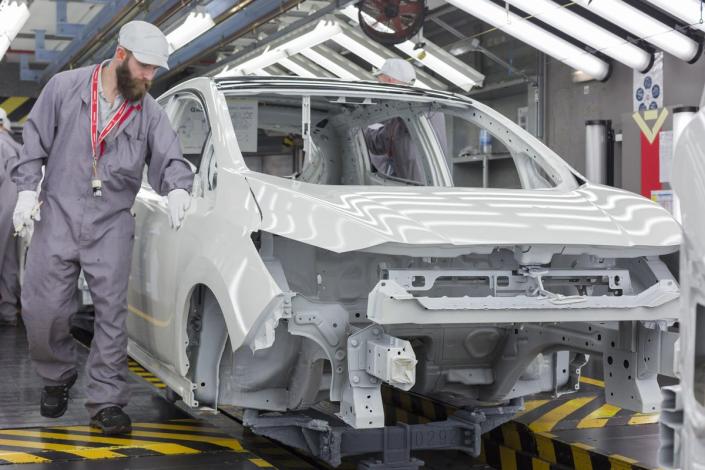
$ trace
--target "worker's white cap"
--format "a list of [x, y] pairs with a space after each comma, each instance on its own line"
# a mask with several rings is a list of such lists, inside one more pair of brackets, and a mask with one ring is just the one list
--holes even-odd
[[416, 74], [413, 65], [401, 58], [388, 58], [379, 70], [375, 72], [374, 76], [382, 75], [386, 75], [405, 84], [413, 85], [416, 79]]
[[0, 108], [0, 125], [4, 127], [5, 127], [5, 129], [11, 132], [11, 122], [6, 112], [3, 108]]
[[131, 52], [138, 61], [142, 63], [162, 67], [168, 70], [169, 45], [165, 36], [159, 28], [147, 22], [135, 20], [127, 23], [121, 27], [118, 38], [118, 44]]

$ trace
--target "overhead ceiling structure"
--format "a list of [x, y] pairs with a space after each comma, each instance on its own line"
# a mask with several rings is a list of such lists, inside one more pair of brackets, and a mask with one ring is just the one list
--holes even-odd
[[653, 51], [660, 50], [689, 63], [696, 61], [702, 53], [702, 35], [695, 30], [705, 31], [702, 2], [698, 0], [531, 0], [445, 0], [450, 4], [541, 51], [553, 58], [597, 80], [606, 80], [610, 75], [608, 59], [612, 59], [640, 72], [646, 72], [653, 63]]
[[[263, 44], [230, 64], [217, 73], [218, 77], [254, 74], [263, 68], [275, 64], [282, 65], [296, 75], [307, 76], [308, 72], [289, 67], [292, 58], [309, 61], [322, 67], [335, 76], [346, 79], [373, 79], [372, 75], [368, 72], [350, 64], [338, 53], [323, 45], [332, 44], [365, 62], [373, 69], [381, 68], [386, 59], [401, 56], [415, 58], [421, 68], [418, 72], [416, 87], [443, 89], [449, 88], [446, 81], [467, 92], [475, 86], [481, 86], [484, 79], [483, 75], [445, 50], [428, 41], [418, 49], [413, 42], [407, 41], [396, 46], [396, 52], [378, 44], [360, 32], [358, 28], [357, 8], [351, 5], [340, 10], [337, 15], [331, 14], [312, 25], [307, 24], [270, 43]], [[424, 67], [442, 79], [436, 78], [423, 69]]]
[[[14, 63], [22, 80], [32, 80], [41, 85], [59, 71], [95, 63], [113, 56], [118, 29], [129, 20], [142, 19], [158, 25], [167, 35], [171, 50], [170, 71], [160, 71], [155, 82], [155, 94], [181, 80], [198, 75], [286, 74], [307, 77], [336, 77], [348, 80], [375, 80], [373, 73], [390, 57], [401, 57], [416, 66], [419, 86], [474, 94], [516, 84], [516, 92], [526, 92], [526, 84], [535, 85], [538, 74], [537, 51], [574, 69], [577, 75], [600, 80], [608, 79], [614, 63], [645, 73], [653, 64], [655, 52], [662, 51], [682, 61], [693, 62], [700, 57], [705, 26], [700, 0], [428, 0], [422, 32], [399, 44], [381, 45], [363, 33], [359, 21], [374, 25], [375, 20], [359, 12], [354, 0], [0, 0], [0, 11], [16, 10], [12, 21], [0, 24], [0, 54], [9, 45], [0, 65]], [[380, 24], [375, 27], [384, 34], [391, 27]]]

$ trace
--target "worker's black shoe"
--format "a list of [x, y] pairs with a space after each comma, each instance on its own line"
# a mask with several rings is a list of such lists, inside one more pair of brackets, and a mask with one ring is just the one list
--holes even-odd
[[69, 397], [69, 390], [74, 384], [77, 378], [77, 374], [75, 374], [65, 384], [54, 386], [45, 386], [41, 395], [40, 414], [45, 417], [52, 418], [57, 418], [62, 416], [67, 409]]
[[102, 430], [103, 434], [108, 435], [112, 435], [125, 434], [131, 432], [131, 421], [128, 415], [118, 406], [113, 406], [100, 410], [96, 415], [91, 418], [90, 426], [98, 428]]

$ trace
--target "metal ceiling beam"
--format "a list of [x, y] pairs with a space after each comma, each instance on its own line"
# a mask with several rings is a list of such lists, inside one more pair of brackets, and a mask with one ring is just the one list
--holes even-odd
[[[136, 13], [131, 19], [139, 19], [156, 25], [163, 29], [162, 25], [167, 22], [180, 11], [188, 6], [191, 2], [187, 0], [160, 0], [148, 2], [144, 5], [145, 10]], [[90, 49], [77, 61], [77, 65], [102, 62], [113, 55], [117, 44], [117, 27], [109, 39], [100, 43], [96, 44]]]
[[212, 52], [254, 29], [260, 25], [269, 21], [290, 9], [301, 3], [304, 0], [260, 0], [253, 2], [242, 0], [238, 3], [248, 3], [245, 7], [172, 54], [169, 60], [170, 71], [160, 71], [156, 79], [162, 80], [178, 72], [200, 57]]
[[134, 0], [116, 0], [116, 1], [106, 4], [96, 17], [90, 22], [86, 26], [76, 38], [63, 50], [58, 58], [43, 71], [40, 80], [44, 82], [48, 81], [51, 77], [71, 64], [74, 59], [78, 57], [87, 46], [103, 39], [107, 31], [112, 30], [116, 23], [135, 6]]
[[42, 73], [40, 80], [45, 83], [55, 74], [65, 69], [77, 66], [82, 59], [92, 55], [93, 59], [97, 61], [105, 58], [106, 44], [114, 44], [118, 27], [141, 12], [145, 11], [144, 20], [158, 25], [165, 21], [187, 4], [185, 0], [165, 0], [157, 1], [135, 0], [116, 0], [107, 3], [94, 19], [85, 26], [80, 33], [60, 54], [56, 61], [49, 65]]
[[356, 0], [331, 0], [329, 5], [316, 11], [305, 18], [303, 18], [268, 36], [265, 40], [259, 41], [251, 46], [246, 47], [231, 56], [216, 63], [204, 69], [199, 71], [199, 74], [206, 75], [214, 75], [229, 64], [240, 61], [244, 57], [253, 51], [259, 48], [263, 45], [268, 44], [298, 30], [308, 24], [319, 20], [325, 16], [347, 6]]

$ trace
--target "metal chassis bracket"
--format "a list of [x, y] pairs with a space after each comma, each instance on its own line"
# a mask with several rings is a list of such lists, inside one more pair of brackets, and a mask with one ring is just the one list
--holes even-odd
[[444, 421], [412, 425], [402, 424], [371, 429], [354, 429], [315, 409], [283, 415], [262, 415], [256, 410], [246, 409], [242, 422], [256, 433], [305, 451], [335, 467], [339, 465], [343, 457], [367, 454], [383, 453], [383, 460], [364, 461], [359, 468], [373, 470], [415, 470], [424, 463], [411, 457], [411, 452], [419, 450], [459, 450], [478, 457], [481, 450], [481, 435], [510, 420], [515, 414], [523, 409], [523, 399], [515, 399], [508, 406], [476, 409], [472, 411], [460, 410]]

